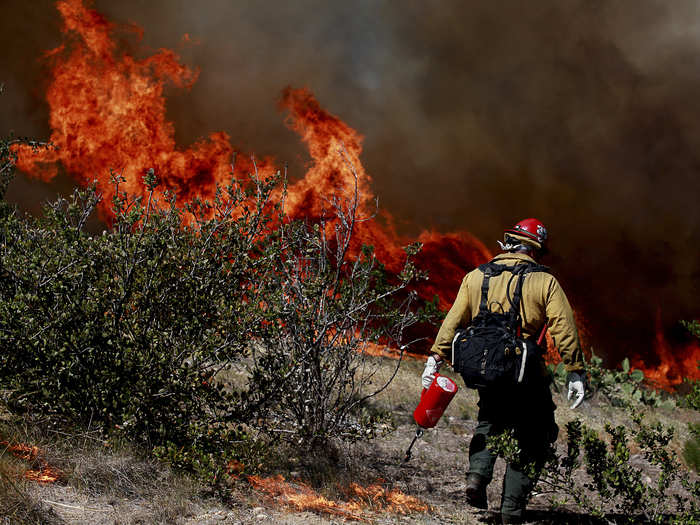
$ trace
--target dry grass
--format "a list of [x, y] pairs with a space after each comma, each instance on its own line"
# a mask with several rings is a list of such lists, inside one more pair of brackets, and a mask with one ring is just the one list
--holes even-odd
[[[32, 484], [24, 479], [24, 473], [32, 466], [16, 457], [9, 451], [9, 443], [0, 445], [0, 519], [2, 524], [25, 524], [30, 523], [51, 525], [64, 523], [54, 512], [31, 493]], [[12, 442], [14, 433], [7, 430], [13, 427], [10, 423], [12, 416], [0, 402], [0, 442]]]
[[99, 442], [81, 441], [79, 435], [73, 438], [66, 436], [56, 452], [62, 455], [60, 459], [56, 456], [66, 474], [66, 482], [78, 492], [93, 501], [103, 502], [113, 508], [116, 516], [115, 523], [125, 524], [150, 523], [175, 523], [184, 516], [190, 515], [198, 505], [205, 504], [201, 495], [203, 488], [189, 478], [177, 474], [167, 467], [153, 459], [147, 458], [139, 451], [131, 449], [127, 444], [114, 447], [106, 447]]
[[[47, 462], [63, 471], [62, 481], [52, 485], [40, 485], [21, 480], [27, 464], [7, 454], [0, 456], [0, 523], [103, 524], [213, 523], [226, 516], [224, 523], [259, 523], [258, 515], [267, 514], [274, 522], [296, 524], [311, 522], [325, 524], [333, 522], [325, 517], [266, 508], [260, 511], [261, 495], [253, 491], [243, 476], [231, 486], [232, 492], [227, 504], [207, 497], [203, 487], [124, 443], [108, 442], [95, 430], [68, 430], [47, 420], [35, 420], [10, 415], [0, 407], [0, 440], [25, 443], [40, 447]], [[401, 463], [405, 449], [413, 435], [412, 413], [419, 400], [423, 362], [410, 359], [403, 361], [392, 383], [369, 402], [374, 410], [390, 412], [398, 431], [372, 442], [330, 447], [322, 455], [308, 456], [277, 445], [267, 451], [267, 464], [262, 467], [263, 475], [283, 474], [286, 479], [298, 479], [311, 485], [320, 494], [332, 500], [342, 500], [351, 481], [366, 486], [378, 482], [419, 498], [432, 506], [431, 513], [400, 518], [402, 523], [481, 523], [482, 518], [466, 506], [462, 498], [469, 440], [475, 424], [477, 393], [462, 386], [436, 428], [429, 430], [414, 448], [414, 459], [408, 464]], [[605, 423], [632, 426], [627, 410], [614, 407], [595, 397], [571, 412], [562, 393], [555, 393], [557, 423], [563, 429], [567, 421], [579, 418], [603, 435]], [[698, 416], [695, 411], [679, 409], [644, 409], [650, 422], [660, 421], [677, 429], [672, 448], [679, 452], [688, 436], [687, 422]], [[381, 386], [394, 372], [396, 361], [385, 357], [372, 357], [370, 362], [378, 367], [372, 386]], [[245, 378], [244, 372], [230, 370], [227, 380], [237, 384]], [[489, 497], [495, 502], [499, 500], [499, 487], [494, 483]], [[398, 518], [387, 514], [376, 523], [397, 523]], [[461, 380], [448, 371], [442, 371], [461, 385]], [[562, 430], [559, 440], [564, 443], [566, 433]]]
[[31, 485], [22, 478], [27, 466], [7, 452], [6, 447], [1, 447], [0, 452], [0, 523], [16, 525], [31, 523], [46, 525], [51, 525], [63, 523], [61, 519], [48, 507], [37, 498], [31, 494]]
[[176, 523], [203, 507], [209, 506], [203, 487], [187, 477], [176, 474], [169, 468], [126, 444], [105, 441], [97, 431], [68, 429], [49, 420], [36, 421], [29, 418], [10, 416], [6, 413], [0, 424], [0, 441], [28, 444], [39, 448], [43, 461], [62, 472], [60, 481], [52, 484], [40, 484], [23, 481], [23, 473], [33, 465], [12, 456], [9, 452], [0, 456], [0, 523], [72, 523], [167, 524]]

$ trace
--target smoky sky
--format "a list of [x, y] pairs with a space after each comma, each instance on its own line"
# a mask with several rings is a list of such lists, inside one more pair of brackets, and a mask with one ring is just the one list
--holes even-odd
[[[646, 355], [651, 351], [657, 310], [667, 328], [680, 319], [697, 318], [700, 275], [700, 5], [694, 1], [483, 1], [267, 1], [103, 0], [93, 5], [115, 23], [134, 23], [146, 31], [138, 51], [144, 55], [161, 47], [177, 49], [186, 64], [200, 69], [200, 78], [190, 91], [168, 90], [168, 116], [175, 122], [177, 142], [183, 147], [212, 131], [228, 131], [236, 148], [289, 163], [292, 178], [301, 176], [308, 157], [297, 137], [286, 126], [276, 104], [284, 86], [309, 87], [323, 107], [365, 135], [363, 161], [382, 206], [395, 217], [401, 233], [414, 235], [424, 228], [471, 231], [496, 253], [501, 231], [523, 217], [539, 217], [549, 228], [552, 254], [548, 261], [576, 307], [586, 317], [596, 351], [615, 361], [625, 355]], [[48, 108], [43, 99], [47, 76], [40, 54], [60, 43], [60, 19], [51, 1], [0, 0], [0, 81], [6, 85], [0, 100], [0, 132], [48, 137]], [[9, 197], [32, 211], [43, 200], [73, 185], [66, 175], [48, 186], [19, 176], [12, 186]], [[181, 45], [185, 32], [197, 43]]]

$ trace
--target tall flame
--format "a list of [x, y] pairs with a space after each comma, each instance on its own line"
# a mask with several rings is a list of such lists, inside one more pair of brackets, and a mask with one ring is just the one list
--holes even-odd
[[[330, 195], [345, 192], [347, 197], [352, 198], [347, 192], [353, 191], [356, 177], [359, 195], [357, 215], [364, 219], [377, 214], [374, 196], [370, 187], [371, 179], [360, 162], [360, 155], [362, 151], [362, 137], [338, 118], [324, 110], [308, 90], [295, 90], [288, 88], [283, 91], [281, 106], [289, 111], [288, 125], [299, 134], [308, 147], [313, 162], [303, 179], [290, 186], [285, 210], [291, 217], [319, 216]], [[428, 299], [437, 294], [443, 304], [450, 305], [465, 271], [491, 258], [491, 253], [478, 239], [466, 232], [443, 234], [431, 231], [423, 231], [417, 240], [424, 244], [417, 263], [425, 268], [429, 268], [431, 283], [422, 289], [422, 295]], [[385, 211], [382, 220], [364, 220], [357, 223], [354, 232], [355, 249], [364, 244], [374, 246], [379, 259], [384, 263], [389, 271], [399, 272], [404, 254], [402, 247], [413, 240], [398, 235], [393, 227], [393, 218]]]
[[[147, 193], [142, 177], [152, 167], [161, 182], [158, 191], [172, 190], [183, 203], [196, 196], [206, 199], [213, 197], [217, 184], [225, 185], [229, 181], [234, 150], [225, 132], [215, 132], [185, 149], [176, 147], [173, 123], [166, 119], [166, 103], [163, 91], [167, 82], [185, 88], [196, 82], [197, 72], [180, 63], [174, 51], [162, 49], [146, 59], [135, 58], [116, 45], [113, 36], [115, 27], [81, 0], [59, 0], [56, 5], [63, 18], [64, 43], [46, 54], [53, 64], [47, 96], [50, 109], [51, 142], [58, 148], [34, 153], [29, 147], [19, 147], [18, 168], [47, 181], [57, 174], [59, 164], [85, 186], [96, 178], [98, 190], [104, 195], [100, 210], [106, 220], [111, 220], [111, 205], [114, 189], [110, 181], [110, 169], [120, 173], [127, 181], [122, 189], [133, 196]], [[353, 196], [356, 181], [359, 194], [358, 214], [365, 219], [376, 214], [370, 178], [361, 163], [362, 136], [338, 118], [324, 110], [308, 90], [286, 88], [279, 105], [289, 113], [287, 125], [299, 134], [308, 147], [313, 162], [304, 177], [289, 186], [285, 206], [289, 217], [319, 216], [330, 195]], [[419, 260], [430, 270], [431, 282], [421, 292], [426, 299], [438, 294], [443, 304], [450, 305], [463, 273], [492, 256], [482, 243], [466, 232], [443, 235], [432, 231], [422, 233], [418, 239], [426, 245]], [[360, 221], [355, 229], [354, 250], [362, 244], [372, 244], [389, 271], [399, 271], [404, 254], [401, 247], [412, 240], [398, 235], [393, 228], [391, 216], [386, 211], [381, 220]], [[264, 159], [255, 164], [262, 175], [270, 174], [274, 168], [273, 159]], [[251, 172], [251, 161], [242, 158], [235, 168]]]
[[97, 178], [99, 189], [104, 196], [101, 212], [108, 219], [114, 190], [109, 181], [109, 170], [114, 169], [126, 178], [125, 190], [134, 195], [144, 194], [145, 190], [142, 178], [147, 168], [154, 168], [164, 183], [163, 189], [170, 189], [186, 200], [198, 195], [207, 198], [212, 196], [216, 182], [224, 183], [229, 178], [232, 149], [225, 132], [214, 133], [183, 151], [176, 149], [173, 124], [166, 120], [163, 91], [166, 81], [180, 87], [191, 86], [198, 74], [180, 63], [174, 51], [162, 49], [151, 57], [139, 60], [124, 52], [120, 52], [111, 36], [113, 26], [98, 13], [89, 9], [79, 0], [64, 0], [56, 4], [63, 18], [64, 44], [46, 53], [53, 63], [51, 82], [46, 94], [50, 109], [51, 140], [58, 149], [32, 155], [30, 151], [20, 149], [19, 168], [47, 180], [56, 175], [58, 162], [84, 186]]
[[[215, 132], [184, 149], [176, 146], [174, 124], [166, 119], [165, 84], [187, 89], [197, 80], [198, 72], [182, 64], [177, 54], [164, 48], [144, 59], [135, 58], [115, 42], [114, 33], [118, 28], [90, 7], [90, 0], [60, 0], [55, 4], [63, 19], [62, 32], [65, 42], [45, 54], [52, 65], [50, 84], [46, 95], [50, 110], [51, 140], [57, 149], [35, 152], [28, 147], [18, 147], [20, 170], [48, 181], [57, 174], [59, 164], [83, 186], [96, 179], [98, 190], [104, 195], [99, 212], [109, 222], [114, 188], [110, 181], [110, 169], [127, 179], [121, 189], [134, 196], [147, 193], [142, 177], [152, 167], [161, 183], [156, 192], [175, 191], [181, 203], [196, 197], [212, 199], [217, 184], [225, 185], [229, 182], [234, 151], [226, 132]], [[351, 195], [356, 180], [359, 191], [358, 213], [364, 218], [376, 215], [370, 177], [361, 164], [362, 136], [335, 116], [324, 110], [308, 90], [286, 88], [279, 105], [288, 112], [287, 125], [298, 133], [308, 148], [312, 163], [305, 176], [289, 187], [285, 210], [290, 217], [319, 216], [330, 195]], [[491, 258], [491, 253], [480, 241], [467, 232], [444, 234], [425, 230], [417, 238], [425, 246], [416, 260], [419, 266], [429, 271], [430, 279], [418, 291], [425, 300], [438, 296], [442, 308], [450, 307], [464, 273]], [[372, 244], [389, 271], [399, 272], [403, 258], [402, 246], [413, 241], [397, 234], [390, 214], [385, 211], [377, 219], [359, 222], [355, 230], [355, 250], [362, 244]], [[663, 363], [656, 371], [647, 367], [647, 375], [669, 384], [676, 384], [683, 375], [697, 377], [698, 345], [692, 345], [680, 352], [671, 350], [661, 330], [657, 330], [657, 352]], [[256, 161], [257, 170], [264, 176], [275, 170], [274, 159]], [[240, 172], [253, 171], [252, 161], [240, 155], [236, 168]], [[138, 35], [142, 34], [141, 28], [129, 27]]]

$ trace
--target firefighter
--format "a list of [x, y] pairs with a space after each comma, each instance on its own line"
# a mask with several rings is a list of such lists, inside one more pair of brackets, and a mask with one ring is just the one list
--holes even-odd
[[[526, 382], [503, 388], [479, 388], [478, 422], [470, 444], [466, 494], [468, 503], [477, 508], [487, 509], [486, 487], [492, 479], [496, 457], [486, 448], [486, 438], [508, 430], [513, 431], [522, 452], [518, 464], [507, 464], [501, 501], [502, 523], [520, 523], [530, 494], [536, 481], [526, 475], [521, 465], [533, 463], [541, 467], [546, 460], [550, 444], [556, 440], [558, 428], [554, 420], [554, 406], [550, 389], [551, 380], [540, 354], [533, 369], [527, 369], [531, 377]], [[584, 363], [573, 313], [565, 294], [557, 280], [548, 272], [538, 271], [527, 274], [522, 284], [522, 297], [520, 303], [521, 335], [534, 341], [546, 324], [569, 374], [567, 379], [569, 400], [574, 399], [571, 408], [576, 408], [584, 398], [583, 368]], [[442, 364], [451, 355], [453, 338], [457, 329], [467, 327], [479, 312], [482, 293], [483, 271], [476, 269], [465, 276], [453, 305], [444, 319], [428, 358], [422, 378], [423, 387], [428, 387]], [[547, 230], [538, 219], [521, 220], [513, 228], [505, 230], [503, 242], [498, 241], [503, 251], [491, 261], [509, 267], [521, 264], [536, 264], [547, 250]], [[505, 271], [499, 275], [490, 278], [485, 294], [488, 299], [486, 309], [493, 312], [506, 310], [513, 292], [513, 273]]]

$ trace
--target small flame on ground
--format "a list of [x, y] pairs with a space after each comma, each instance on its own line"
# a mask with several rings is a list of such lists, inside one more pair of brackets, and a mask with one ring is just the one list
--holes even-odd
[[[372, 356], [383, 357], [388, 357], [394, 359], [398, 359], [401, 355], [401, 350], [385, 345], [368, 342], [363, 342], [360, 346], [358, 350]], [[428, 356], [418, 353], [410, 352], [404, 349], [403, 354], [403, 358], [426, 359]]]
[[39, 464], [39, 469], [27, 469], [24, 474], [25, 479], [41, 483], [53, 483], [57, 481], [62, 477], [62, 473], [58, 469], [51, 467], [44, 458], [40, 449], [36, 446], [32, 446], [24, 444], [15, 444], [11, 445], [6, 441], [1, 441], [0, 445], [4, 450], [9, 452], [17, 458], [32, 464]]
[[416, 512], [424, 512], [428, 510], [429, 506], [416, 498], [405, 494], [397, 489], [387, 489], [382, 484], [384, 480], [378, 480], [378, 482], [367, 487], [363, 487], [355, 482], [351, 483], [347, 492], [352, 497], [369, 502], [380, 509], [386, 509], [387, 511], [404, 515]]
[[383, 486], [381, 480], [374, 484], [364, 487], [356, 483], [352, 483], [343, 491], [348, 501], [337, 501], [329, 499], [319, 494], [305, 483], [298, 481], [292, 482], [286, 481], [282, 475], [277, 475], [273, 477], [264, 478], [256, 476], [249, 476], [248, 480], [253, 487], [267, 496], [273, 499], [276, 503], [302, 511], [314, 511], [369, 523], [371, 516], [367, 513], [388, 512], [406, 515], [412, 513], [428, 511], [428, 505], [413, 497], [405, 494], [397, 489], [388, 489]]

